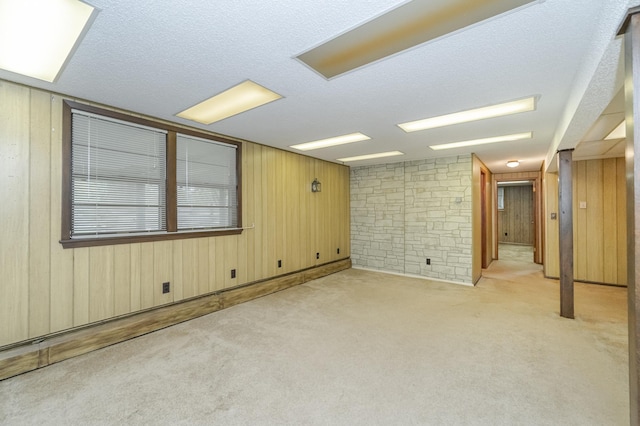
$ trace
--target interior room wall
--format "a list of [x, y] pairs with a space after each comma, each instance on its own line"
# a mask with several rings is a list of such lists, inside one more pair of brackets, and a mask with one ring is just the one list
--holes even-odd
[[533, 189], [531, 185], [524, 185], [522, 186], [504, 186], [504, 208], [498, 211], [498, 236], [499, 242], [520, 244], [527, 245], [533, 245], [534, 241], [534, 228], [532, 222], [534, 219]]
[[351, 235], [352, 259], [353, 265], [373, 269], [399, 273], [405, 273], [405, 215], [406, 211], [405, 196], [405, 163], [397, 163], [360, 167], [352, 167], [351, 172]]
[[[475, 284], [481, 277], [483, 264], [488, 266], [494, 258], [492, 248], [494, 224], [493, 215], [493, 202], [494, 198], [492, 180], [492, 174], [483, 162], [474, 154], [472, 157], [472, 229], [473, 233], [472, 256], [472, 280]], [[485, 190], [485, 209], [484, 214], [486, 226], [486, 237], [484, 251], [482, 245], [482, 218], [483, 214], [482, 207], [482, 190]], [[482, 172], [486, 176], [485, 187], [482, 188]], [[482, 257], [484, 252], [484, 260]]]
[[[349, 168], [248, 142], [242, 142], [242, 224], [248, 228], [238, 235], [69, 249], [63, 249], [59, 242], [61, 236], [62, 118], [62, 96], [0, 80], [0, 197], [3, 201], [0, 217], [0, 269], [3, 276], [0, 282], [0, 347], [159, 306], [350, 257]], [[322, 192], [312, 193], [309, 186], [315, 177], [322, 183]], [[162, 282], [171, 282], [171, 293], [162, 294]], [[230, 269], [237, 269], [237, 278], [231, 278]]]
[[[573, 165], [574, 261], [574, 280], [611, 284], [626, 285], [626, 200], [625, 161], [623, 157], [610, 159], [575, 161]], [[552, 212], [557, 214], [558, 198], [558, 187], [557, 174], [549, 173], [545, 175], [546, 219], [547, 223], [545, 275], [552, 277], [559, 277], [558, 227], [557, 220], [550, 219]]]
[[545, 276], [559, 278], [559, 241], [558, 202], [559, 190], [557, 173], [544, 173], [543, 178], [544, 205], [545, 241], [544, 257], [543, 268]]
[[[351, 174], [352, 261], [354, 266], [470, 284], [474, 282], [472, 272], [472, 156], [454, 156], [450, 157], [397, 163], [386, 165], [352, 167]], [[425, 264], [428, 257], [430, 264]]]

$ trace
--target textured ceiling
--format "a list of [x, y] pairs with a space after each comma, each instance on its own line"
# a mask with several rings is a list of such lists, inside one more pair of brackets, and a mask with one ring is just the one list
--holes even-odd
[[625, 154], [625, 138], [618, 139], [604, 140], [625, 118], [625, 111], [624, 92], [621, 88], [607, 107], [602, 113], [582, 139], [582, 140], [575, 149], [573, 156], [573, 160], [584, 160], [598, 158], [608, 158], [623, 157]]
[[[474, 152], [495, 172], [513, 171], [504, 167], [507, 160], [518, 159], [522, 164], [518, 171], [539, 170], [543, 160], [558, 147], [576, 146], [618, 90], [619, 81], [597, 75], [619, 67], [619, 40], [614, 39], [617, 28], [631, 2], [624, 0], [549, 0], [541, 1], [330, 80], [326, 80], [293, 58], [298, 55], [402, 3], [390, 0], [336, 1], [265, 0], [167, 1], [88, 0], [101, 11], [57, 81], [50, 84], [0, 70], [0, 77], [84, 99], [280, 148], [347, 133], [364, 132], [372, 140], [313, 151], [305, 154], [331, 161], [343, 157], [393, 150], [405, 151], [406, 156], [352, 163], [356, 165], [430, 158]], [[175, 114], [248, 78], [284, 96], [283, 99], [207, 126], [176, 118]], [[395, 124], [530, 96], [539, 95], [538, 111], [407, 134]], [[534, 139], [521, 141], [435, 152], [428, 145], [522, 132], [533, 131]]]

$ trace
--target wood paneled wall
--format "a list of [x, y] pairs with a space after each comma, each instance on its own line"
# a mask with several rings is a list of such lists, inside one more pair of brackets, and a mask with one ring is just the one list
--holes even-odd
[[534, 245], [534, 217], [533, 188], [530, 184], [525, 186], [504, 186], [504, 210], [498, 210], [498, 238], [499, 242]]
[[[574, 162], [573, 171], [574, 245], [574, 280], [614, 284], [626, 285], [626, 202], [625, 161], [623, 157], [613, 159], [578, 161]], [[557, 278], [559, 273], [558, 256], [558, 237], [557, 220], [549, 220], [551, 213], [557, 213], [557, 174], [547, 174], [544, 181], [548, 189], [546, 193], [546, 215], [548, 223], [547, 242], [548, 257], [545, 266], [545, 275]]]
[[[0, 213], [0, 272], [0, 347], [6, 345], [172, 303], [224, 289], [350, 257], [349, 171], [347, 167], [251, 143], [242, 143], [242, 223], [248, 228], [239, 235], [85, 248], [63, 249], [60, 243], [62, 162], [61, 155], [62, 97], [43, 91], [0, 80], [0, 198], [4, 201]], [[322, 184], [322, 193], [311, 193], [310, 184], [316, 176]], [[171, 282], [171, 293], [162, 294], [162, 282]], [[231, 278], [231, 269], [237, 269], [236, 279]]]
[[543, 179], [544, 203], [545, 243], [543, 267], [545, 276], [558, 278], [560, 269], [559, 258], [559, 222], [558, 218], [559, 196], [558, 173], [545, 173]]

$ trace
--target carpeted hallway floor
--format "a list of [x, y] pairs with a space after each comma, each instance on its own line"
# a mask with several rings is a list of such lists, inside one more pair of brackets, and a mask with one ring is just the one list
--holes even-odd
[[506, 261], [494, 261], [475, 288], [352, 269], [80, 357], [0, 382], [0, 423], [11, 425], [33, 424], [76, 425], [98, 424], [335, 425], [623, 425], [628, 424], [626, 289], [576, 284], [576, 321], [558, 317], [558, 282], [544, 279], [537, 265]]
[[533, 245], [514, 244], [504, 243], [499, 243], [498, 248], [498, 258], [501, 260], [518, 261], [532, 263], [534, 262], [533, 255]]

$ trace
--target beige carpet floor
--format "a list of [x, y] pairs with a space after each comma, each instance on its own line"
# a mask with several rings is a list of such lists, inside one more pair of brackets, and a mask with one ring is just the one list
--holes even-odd
[[531, 245], [512, 244], [506, 243], [499, 243], [498, 248], [498, 258], [501, 260], [505, 260], [527, 262], [533, 263], [533, 246]]
[[500, 260], [492, 264], [476, 288], [357, 270], [348, 270], [244, 304], [39, 370], [0, 382], [0, 423], [9, 425], [176, 424], [259, 425], [625, 425], [629, 423], [627, 374], [626, 289], [576, 284], [576, 320], [569, 320], [558, 317], [558, 282], [544, 279], [538, 266]]

